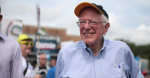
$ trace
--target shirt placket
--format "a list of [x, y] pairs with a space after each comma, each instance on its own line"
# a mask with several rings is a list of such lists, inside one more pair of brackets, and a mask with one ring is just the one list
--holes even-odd
[[100, 66], [101, 68], [100, 63], [100, 59], [98, 57], [100, 56], [94, 58], [96, 59], [94, 61], [95, 65], [95, 72], [96, 78], [101, 78], [101, 75]]

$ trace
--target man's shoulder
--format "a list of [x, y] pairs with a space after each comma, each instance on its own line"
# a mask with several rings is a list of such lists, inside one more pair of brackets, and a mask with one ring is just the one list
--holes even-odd
[[4, 35], [4, 39], [5, 43], [10, 45], [19, 46], [19, 43], [15, 40], [9, 37]]
[[120, 45], [125, 46], [127, 45], [125, 42], [121, 41], [113, 40], [107, 39], [105, 40], [107, 45], [119, 45], [122, 46]]
[[17, 49], [20, 49], [20, 47], [19, 43], [15, 40], [7, 36], [1, 34], [3, 37], [1, 41], [3, 42], [0, 44], [1, 49], [2, 47], [3, 49], [3, 51], [8, 52], [10, 52], [14, 54], [20, 52], [21, 50], [20, 51]]
[[56, 67], [55, 66], [51, 68], [50, 67], [49, 71], [55, 71]]

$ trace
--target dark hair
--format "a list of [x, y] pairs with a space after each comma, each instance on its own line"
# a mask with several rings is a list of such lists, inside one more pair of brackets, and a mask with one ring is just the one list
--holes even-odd
[[50, 61], [55, 60], [53, 61], [57, 61], [57, 57], [52, 57], [50, 60]]
[[146, 73], [145, 75], [144, 73], [144, 77], [148, 75], [148, 73]]

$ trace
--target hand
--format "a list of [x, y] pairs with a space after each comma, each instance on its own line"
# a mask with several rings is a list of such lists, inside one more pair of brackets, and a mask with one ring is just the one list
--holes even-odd
[[34, 78], [41, 78], [41, 75], [38, 74], [33, 77]]

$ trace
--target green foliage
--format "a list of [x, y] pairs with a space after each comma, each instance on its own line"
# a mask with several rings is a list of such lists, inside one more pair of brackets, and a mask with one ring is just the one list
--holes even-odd
[[118, 40], [125, 42], [131, 49], [134, 55], [134, 56], [143, 58], [148, 59], [149, 59], [149, 69], [150, 67], [150, 44], [146, 45], [134, 45], [136, 44], [127, 40], [119, 39], [115, 39]]

